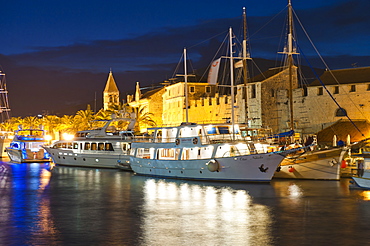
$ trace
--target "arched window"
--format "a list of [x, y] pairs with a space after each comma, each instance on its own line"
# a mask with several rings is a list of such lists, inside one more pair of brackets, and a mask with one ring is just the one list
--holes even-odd
[[345, 109], [343, 108], [338, 108], [336, 111], [336, 112], [335, 116], [338, 117], [348, 116], [347, 115], [347, 113]]

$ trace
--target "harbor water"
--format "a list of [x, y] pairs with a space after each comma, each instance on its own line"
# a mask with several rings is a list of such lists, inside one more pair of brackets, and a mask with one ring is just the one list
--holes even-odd
[[337, 181], [275, 180], [270, 183], [224, 183], [188, 181], [137, 176], [130, 172], [106, 169], [96, 169], [55, 166], [49, 163], [15, 164], [2, 161], [0, 167], [0, 245], [167, 245], [367, 245], [370, 241], [370, 191], [348, 189], [350, 178]]

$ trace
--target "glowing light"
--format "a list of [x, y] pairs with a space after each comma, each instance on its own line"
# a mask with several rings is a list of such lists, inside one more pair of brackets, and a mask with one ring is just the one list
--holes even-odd
[[45, 140], [50, 141], [52, 138], [52, 136], [50, 135], [45, 135], [44, 138]]
[[66, 133], [63, 133], [62, 136], [63, 139], [66, 140], [72, 140], [74, 136], [74, 135]]

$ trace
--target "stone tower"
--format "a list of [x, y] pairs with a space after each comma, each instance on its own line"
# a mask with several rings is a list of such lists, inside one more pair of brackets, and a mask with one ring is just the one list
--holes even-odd
[[103, 106], [104, 110], [108, 110], [110, 108], [114, 105], [118, 105], [119, 103], [119, 91], [116, 84], [111, 70], [109, 73], [108, 79], [103, 93]]

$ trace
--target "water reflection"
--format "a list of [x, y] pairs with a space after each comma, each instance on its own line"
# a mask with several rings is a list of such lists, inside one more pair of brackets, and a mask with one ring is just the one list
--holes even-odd
[[2, 243], [12, 244], [20, 238], [24, 243], [37, 241], [41, 244], [46, 244], [52, 240], [56, 239], [55, 225], [51, 215], [47, 194], [43, 192], [49, 183], [51, 175], [44, 167], [48, 165], [47, 163], [43, 164], [36, 163], [26, 164], [8, 164], [2, 163], [1, 166], [1, 209], [0, 218], [3, 226], [2, 229], [4, 239]]
[[[177, 182], [172, 182], [167, 180], [151, 179], [147, 179], [144, 185], [144, 202], [143, 206], [145, 217], [142, 226], [144, 245], [182, 245], [186, 241], [186, 245], [202, 245], [206, 242], [207, 245], [233, 245], [242, 243], [245, 245], [268, 245], [272, 243], [271, 234], [271, 210], [266, 206], [255, 202], [248, 190], [242, 189], [234, 189], [229, 186], [224, 187], [204, 184], [200, 184]], [[267, 187], [265, 185], [251, 185], [257, 194]]]
[[57, 166], [53, 168], [47, 164], [16, 164], [0, 163], [0, 245], [192, 245], [327, 245], [352, 245], [355, 237], [357, 243], [366, 244], [370, 239], [367, 235], [370, 212], [368, 204], [370, 197], [370, 191], [348, 189], [349, 181], [314, 181], [284, 180], [274, 181], [269, 184], [227, 183], [203, 182], [158, 179], [134, 175], [131, 173], [112, 170], [64, 167]]

